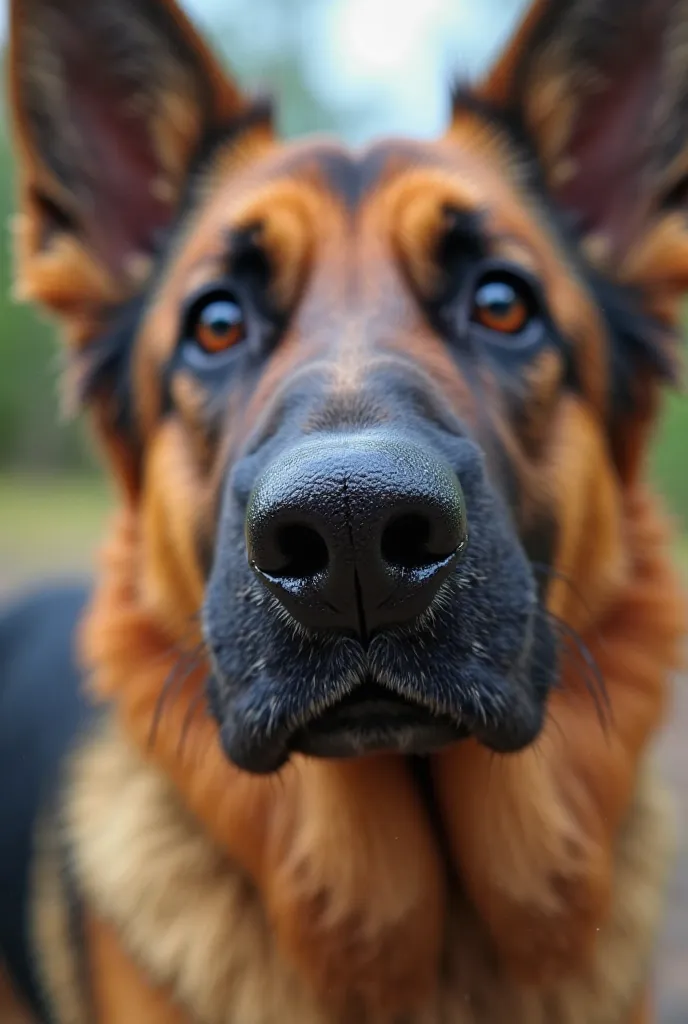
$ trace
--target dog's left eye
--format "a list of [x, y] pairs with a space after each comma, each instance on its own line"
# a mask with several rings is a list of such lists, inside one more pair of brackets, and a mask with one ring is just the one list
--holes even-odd
[[478, 283], [473, 295], [471, 318], [473, 322], [495, 333], [513, 335], [521, 334], [530, 322], [534, 314], [533, 296], [526, 283], [511, 275], [500, 273], [492, 273], [482, 278]]
[[234, 294], [227, 289], [219, 289], [215, 288], [197, 297], [192, 303], [185, 318], [184, 339], [187, 346], [192, 346], [198, 354], [207, 357], [219, 356], [227, 352], [243, 340], [246, 335], [246, 327], [244, 315], [240, 303]]

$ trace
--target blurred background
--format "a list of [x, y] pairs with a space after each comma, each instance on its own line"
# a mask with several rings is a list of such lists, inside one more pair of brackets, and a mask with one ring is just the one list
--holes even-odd
[[[384, 132], [432, 137], [447, 122], [449, 81], [454, 77], [472, 77], [484, 67], [513, 27], [524, 0], [321, 0], [185, 0], [185, 6], [247, 87], [270, 90], [279, 100], [278, 119], [286, 136], [308, 131], [332, 131], [356, 145]], [[13, 171], [8, 138], [7, 111], [0, 107], [0, 223], [3, 227], [0, 263], [0, 596], [39, 577], [87, 572], [108, 505], [107, 486], [99, 474], [83, 426], [61, 418], [58, 400], [59, 351], [51, 328], [31, 310], [12, 304], [10, 292], [11, 258], [7, 225], [13, 209]], [[688, 580], [688, 399], [674, 394], [669, 399], [653, 456], [652, 473], [680, 529], [675, 555]], [[688, 863], [677, 878], [659, 971], [663, 1024], [688, 1022]], [[688, 734], [688, 705], [680, 687], [676, 711], [660, 751], [668, 772], [688, 800], [688, 757], [682, 737]], [[3, 51], [6, 38], [6, 4], [0, 12], [0, 47]]]

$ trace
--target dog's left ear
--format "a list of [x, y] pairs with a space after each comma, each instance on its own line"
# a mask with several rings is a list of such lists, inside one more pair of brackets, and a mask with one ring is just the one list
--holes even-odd
[[65, 316], [73, 344], [86, 345], [105, 312], [136, 292], [146, 275], [161, 238], [175, 216], [196, 154], [209, 133], [229, 131], [248, 105], [173, 0], [12, 0], [10, 10], [10, 90], [19, 173], [19, 205], [16, 282], [19, 296], [36, 300]]
[[677, 313], [677, 301], [688, 287], [688, 0], [536, 0], [508, 47], [479, 90], [485, 99], [518, 125], [535, 146], [550, 193], [560, 207], [573, 216], [590, 259], [615, 279], [641, 286], [654, 310], [672, 319]]

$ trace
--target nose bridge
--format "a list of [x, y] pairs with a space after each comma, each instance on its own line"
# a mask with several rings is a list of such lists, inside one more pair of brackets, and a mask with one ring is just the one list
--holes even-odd
[[365, 385], [371, 363], [394, 338], [412, 329], [418, 323], [418, 314], [393, 255], [385, 227], [359, 214], [351, 220], [347, 237], [330, 250], [313, 284], [300, 318], [300, 329], [306, 337], [316, 333], [320, 338], [320, 351], [331, 367], [325, 397], [341, 401], [344, 396], [356, 397]]
[[318, 251], [316, 264], [297, 313], [258, 388], [254, 403], [260, 414], [247, 419], [260, 423], [251, 436], [263, 437], [265, 423], [279, 422], [286, 408], [298, 410], [289, 422], [308, 435], [321, 430], [367, 429], [402, 420], [410, 413], [430, 414], [432, 421], [447, 419], [452, 411], [461, 418], [468, 405], [465, 381], [439, 338], [435, 337], [407, 284], [382, 226], [353, 221], [334, 238], [325, 239]]

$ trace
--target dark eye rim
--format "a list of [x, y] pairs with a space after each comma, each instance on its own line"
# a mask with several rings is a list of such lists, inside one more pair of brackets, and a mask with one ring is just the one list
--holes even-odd
[[[540, 341], [549, 318], [541, 284], [537, 277], [520, 266], [504, 260], [488, 259], [480, 262], [469, 276], [462, 289], [460, 304], [462, 324], [463, 328], [489, 345], [503, 349], [518, 350], [530, 348]], [[514, 285], [520, 296], [525, 299], [530, 314], [527, 322], [521, 331], [510, 333], [490, 329], [473, 319], [474, 300], [479, 288], [493, 280], [503, 279]]]
[[[239, 289], [233, 282], [226, 280], [218, 280], [211, 283], [201, 286], [190, 294], [183, 304], [181, 314], [180, 348], [188, 360], [200, 368], [212, 365], [216, 366], [229, 360], [241, 346], [248, 336], [249, 328], [246, 304]], [[193, 330], [200, 314], [205, 307], [219, 300], [229, 301], [237, 306], [246, 325], [244, 340], [219, 352], [208, 352], [197, 342], [193, 335]]]

